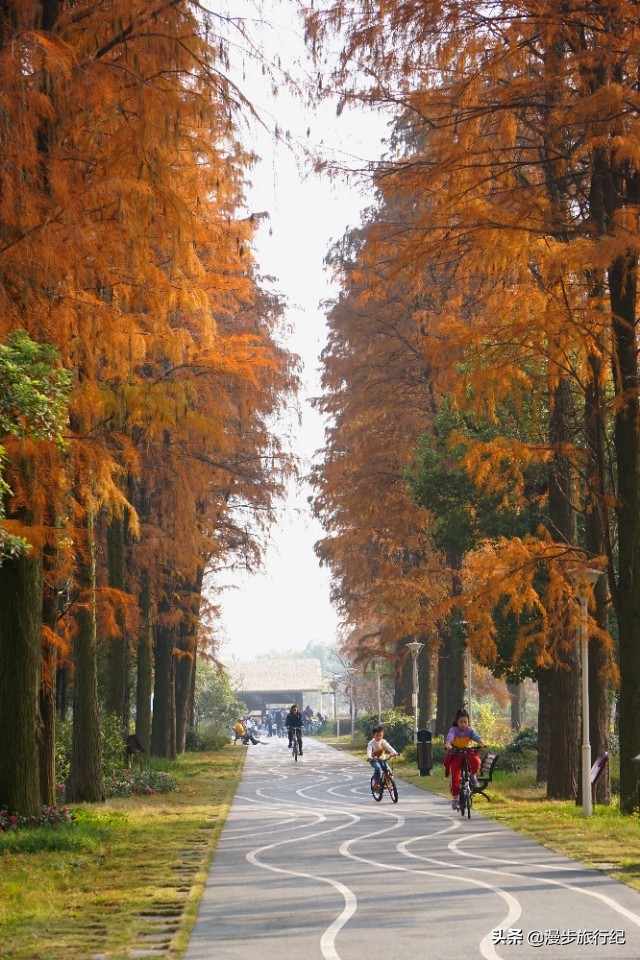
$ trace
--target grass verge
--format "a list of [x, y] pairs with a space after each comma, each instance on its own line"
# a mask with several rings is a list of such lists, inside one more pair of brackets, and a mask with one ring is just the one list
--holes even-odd
[[[617, 806], [596, 806], [591, 817], [585, 818], [575, 802], [546, 800], [544, 786], [536, 784], [534, 772], [509, 773], [501, 772], [498, 766], [487, 792], [491, 798], [490, 803], [481, 797], [476, 798], [473, 809], [556, 852], [598, 870], [640, 891], [640, 817], [621, 815]], [[430, 777], [421, 777], [416, 765], [400, 758], [393, 763], [397, 777], [429, 792], [450, 800], [448, 784], [441, 765], [435, 766]], [[352, 747], [349, 738], [323, 738], [325, 742], [346, 750], [355, 756], [363, 757], [362, 747]]]
[[79, 821], [74, 825], [20, 831], [0, 836], [0, 960], [127, 960], [160, 951], [167, 960], [180, 955], [188, 941], [213, 852], [241, 775], [246, 750], [230, 747], [214, 754], [188, 754], [167, 768], [178, 784], [178, 792], [113, 799], [104, 804], [73, 807]]

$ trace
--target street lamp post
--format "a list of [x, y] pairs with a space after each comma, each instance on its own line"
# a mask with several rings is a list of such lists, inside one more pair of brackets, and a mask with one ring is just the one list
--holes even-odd
[[[581, 622], [580, 632], [581, 656], [582, 716], [581, 776], [581, 789], [582, 815], [586, 817], [592, 815], [593, 809], [591, 791], [591, 754], [589, 718], [588, 619], [588, 608], [587, 599], [583, 586], [580, 590]], [[593, 586], [602, 575], [604, 571], [590, 568], [582, 568], [575, 571], [569, 571], [579, 575], [582, 580]]]
[[418, 679], [418, 666], [417, 668], [418, 655], [425, 644], [415, 641], [413, 641], [406, 644], [407, 648], [411, 651], [413, 662], [413, 689], [412, 698], [414, 718], [414, 733], [413, 742], [417, 744], [418, 716], [418, 692], [419, 688]]
[[330, 683], [333, 692], [334, 706], [334, 720], [336, 724], [336, 737], [339, 737], [339, 721], [337, 705], [337, 697], [338, 681], [334, 679]]
[[357, 670], [352, 667], [348, 667], [345, 671], [347, 681], [349, 685], [349, 698], [351, 727], [351, 737], [354, 738], [355, 724], [355, 707], [354, 684], [354, 680]]
[[472, 697], [471, 674], [471, 656], [468, 638], [467, 637], [466, 652], [466, 672], [467, 702], [467, 708], [469, 716], [469, 726], [472, 726]]

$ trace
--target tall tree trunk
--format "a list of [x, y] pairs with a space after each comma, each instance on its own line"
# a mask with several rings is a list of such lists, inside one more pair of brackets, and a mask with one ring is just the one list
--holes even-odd
[[[418, 709], [419, 711], [418, 722], [420, 729], [430, 729], [430, 724], [433, 714], [433, 659], [432, 650], [430, 645], [427, 641], [418, 658], [418, 668], [419, 690]], [[424, 642], [427, 638], [421, 638]]]
[[[591, 377], [585, 396], [585, 422], [587, 462], [586, 467], [586, 550], [589, 557], [610, 555], [608, 540], [608, 519], [604, 513], [606, 488], [605, 483], [605, 410], [603, 366], [600, 356], [592, 353], [589, 358]], [[609, 703], [611, 660], [610, 652], [599, 638], [591, 638], [589, 645], [589, 724], [592, 761], [609, 749]], [[608, 589], [606, 577], [602, 577], [595, 583], [596, 617], [599, 629], [608, 632]], [[611, 801], [611, 792], [609, 764], [596, 787], [596, 803], [609, 805]], [[604, 291], [604, 285], [599, 283], [595, 292], [599, 297]]]
[[152, 595], [150, 574], [147, 570], [143, 577], [143, 584], [140, 598], [141, 618], [141, 628], [138, 641], [137, 654], [136, 697], [136, 735], [144, 749], [146, 758], [150, 755], [151, 741], [151, 704], [152, 682], [153, 631], [152, 610]]
[[511, 730], [516, 732], [521, 729], [523, 721], [524, 699], [524, 690], [522, 684], [507, 684], [508, 691], [511, 697], [510, 712], [510, 722]]
[[459, 614], [454, 614], [441, 629], [442, 642], [438, 650], [438, 667], [436, 729], [437, 734], [446, 733], [450, 727], [457, 711], [464, 705], [464, 625], [460, 623]]
[[[580, 728], [580, 673], [577, 652], [577, 637], [563, 635], [553, 638], [557, 664], [548, 671], [549, 688], [548, 693], [552, 721], [549, 733], [549, 745], [547, 795], [550, 799], [576, 799], [580, 756], [578, 732]], [[577, 539], [576, 520], [573, 502], [573, 473], [571, 463], [562, 448], [570, 443], [572, 433], [571, 422], [572, 405], [570, 383], [563, 377], [554, 390], [550, 420], [550, 445], [554, 452], [549, 471], [549, 527], [554, 540], [574, 545]]]
[[176, 758], [175, 700], [174, 667], [175, 661], [173, 650], [176, 638], [175, 628], [166, 622], [166, 615], [170, 611], [168, 602], [165, 598], [160, 605], [160, 619], [155, 632], [155, 674], [151, 739], [151, 752], [153, 756], [165, 758]]
[[[42, 661], [39, 697], [41, 724], [41, 734], [39, 742], [40, 775], [41, 804], [50, 806], [56, 803], [55, 774], [56, 712], [56, 681], [58, 657], [56, 644], [43, 635], [42, 646]], [[43, 574], [42, 614], [43, 625], [54, 635], [57, 629], [56, 550], [47, 545], [42, 558], [44, 563]]]
[[405, 638], [398, 642], [396, 649], [396, 667], [394, 689], [394, 706], [404, 710], [407, 715], [411, 715], [412, 689], [412, 668], [411, 657], [407, 656], [406, 645], [410, 638]]
[[638, 414], [639, 381], [636, 308], [637, 292], [637, 255], [634, 251], [627, 257], [618, 259], [609, 271], [609, 286], [612, 315], [613, 372], [616, 397], [614, 438], [616, 451], [619, 570], [617, 609], [619, 631], [620, 703], [620, 804], [622, 813], [631, 813], [637, 800], [638, 771], [632, 759], [640, 751], [640, 711], [638, 707], [638, 691], [640, 687], [640, 529], [640, 424]]
[[25, 816], [38, 816], [41, 805], [39, 776], [38, 725], [38, 695], [40, 680], [42, 599], [42, 558], [34, 549], [17, 558], [5, 557], [0, 568], [0, 804], [13, 813]]
[[198, 630], [200, 613], [202, 584], [204, 571], [199, 567], [194, 582], [186, 582], [183, 594], [183, 618], [180, 625], [178, 647], [181, 652], [177, 657], [175, 668], [176, 739], [176, 749], [178, 754], [184, 753], [186, 748], [186, 735], [189, 717], [191, 695], [194, 684]]
[[66, 785], [66, 799], [70, 802], [97, 802], [105, 800], [102, 780], [101, 753], [97, 674], [97, 637], [96, 624], [94, 516], [90, 509], [85, 521], [86, 551], [78, 566], [77, 578], [80, 595], [77, 611], [77, 634], [74, 641], [74, 660], [75, 664], [72, 743], [70, 771]]
[[[109, 639], [108, 672], [106, 687], [105, 708], [107, 713], [115, 715], [121, 719], [124, 735], [128, 735], [130, 719], [130, 640], [124, 614], [121, 610], [116, 617], [119, 635]], [[110, 519], [107, 529], [107, 544], [108, 578], [109, 586], [123, 593], [126, 589], [125, 578], [125, 554], [126, 524], [124, 511]]]
[[538, 748], [536, 777], [537, 783], [546, 783], [548, 779], [549, 761], [552, 721], [551, 670], [541, 669], [537, 672], [538, 698]]

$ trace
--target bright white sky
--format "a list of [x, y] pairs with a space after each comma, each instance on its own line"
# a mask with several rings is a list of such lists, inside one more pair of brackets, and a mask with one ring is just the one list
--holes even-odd
[[[274, 286], [288, 301], [287, 320], [294, 329], [287, 346], [302, 357], [304, 368], [300, 400], [302, 424], [282, 424], [283, 431], [294, 430], [293, 448], [302, 461], [302, 472], [306, 473], [313, 455], [323, 444], [323, 426], [319, 414], [311, 408], [308, 398], [319, 395], [320, 355], [327, 335], [321, 301], [338, 293], [323, 268], [323, 259], [331, 243], [360, 222], [360, 213], [371, 201], [358, 186], [318, 177], [306, 166], [301, 150], [278, 145], [266, 130], [252, 129], [249, 143], [262, 159], [254, 171], [247, 204], [252, 212], [268, 211], [271, 219], [263, 222], [257, 241], [257, 257], [262, 273], [276, 277]], [[312, 546], [323, 535], [319, 523], [312, 517], [306, 499], [311, 491], [306, 487], [290, 490], [261, 572], [225, 580], [234, 586], [221, 596], [221, 659], [248, 659], [271, 650], [303, 649], [309, 641], [333, 642], [338, 635], [338, 617], [330, 602], [329, 570], [320, 568]], [[355, 168], [382, 154], [386, 125], [380, 115], [345, 110], [337, 119], [335, 105], [327, 103], [312, 115], [303, 104], [284, 91], [274, 100], [262, 74], [245, 61], [246, 78], [237, 81], [271, 130], [276, 126], [292, 133], [292, 141], [318, 147]], [[245, 8], [252, 17], [258, 7], [265, 21], [280, 24], [275, 32], [255, 21], [255, 44], [279, 53], [283, 66], [299, 77], [310, 69], [293, 0], [233, 0], [233, 14]]]

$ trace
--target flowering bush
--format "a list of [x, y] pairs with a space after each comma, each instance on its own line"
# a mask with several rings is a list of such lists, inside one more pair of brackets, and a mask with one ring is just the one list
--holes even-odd
[[105, 793], [107, 797], [117, 796], [126, 797], [134, 795], [148, 795], [154, 793], [167, 793], [176, 789], [176, 784], [169, 774], [154, 770], [134, 771], [127, 770], [116, 773], [105, 779]]
[[43, 827], [75, 822], [76, 816], [66, 808], [62, 808], [43, 806], [40, 815], [27, 817], [8, 813], [6, 808], [0, 809], [0, 833], [7, 832], [29, 827]]

